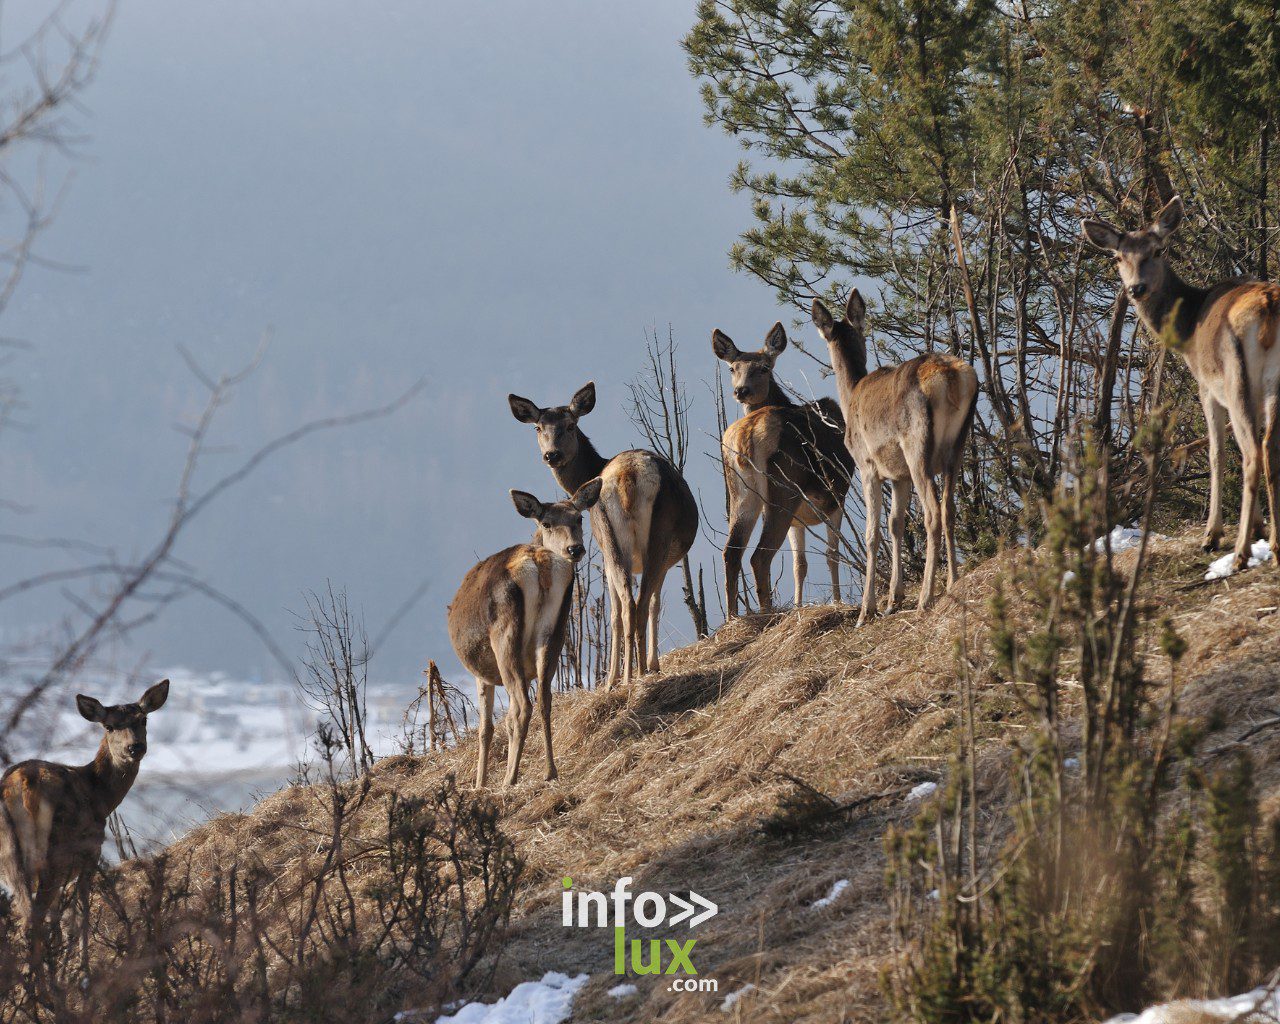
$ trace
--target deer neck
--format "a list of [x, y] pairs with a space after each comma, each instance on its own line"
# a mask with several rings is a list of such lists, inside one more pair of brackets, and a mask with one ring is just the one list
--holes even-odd
[[852, 405], [854, 388], [867, 374], [865, 338], [846, 324], [842, 323], [837, 326], [828, 342], [841, 407], [847, 416]]
[[574, 458], [553, 469], [553, 474], [560, 485], [571, 496], [585, 483], [601, 475], [609, 460], [600, 455], [585, 434], [578, 429], [577, 450]]
[[136, 760], [122, 766], [111, 757], [108, 742], [104, 737], [93, 762], [86, 767], [92, 787], [95, 814], [104, 821], [116, 810], [131, 788], [138, 774], [139, 764]]
[[1159, 338], [1168, 328], [1173, 331], [1178, 348], [1183, 347], [1192, 337], [1209, 290], [1193, 286], [1184, 281], [1171, 266], [1167, 265], [1164, 282], [1161, 287], [1142, 299], [1135, 302], [1138, 314], [1152, 333]]
[[766, 394], [761, 400], [754, 402], [742, 403], [746, 413], [754, 412], [758, 409], [768, 407], [794, 407], [795, 403], [791, 398], [778, 384], [775, 377], [770, 375], [769, 388]]

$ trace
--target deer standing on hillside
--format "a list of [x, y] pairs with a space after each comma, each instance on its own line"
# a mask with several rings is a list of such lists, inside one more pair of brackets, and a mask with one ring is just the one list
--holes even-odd
[[[594, 409], [596, 397], [594, 383], [588, 383], [575, 394], [568, 406], [542, 408], [515, 394], [508, 398], [515, 419], [535, 426], [541, 456], [565, 492], [572, 493], [586, 481], [599, 476], [603, 482], [599, 505], [591, 516], [591, 529], [603, 557], [610, 598], [611, 644], [606, 689], [612, 689], [621, 674], [624, 684], [631, 683], [633, 661], [639, 672], [659, 670], [658, 641], [662, 585], [668, 571], [688, 552], [696, 538], [699, 519], [696, 501], [684, 478], [667, 459], [651, 451], [627, 450], [608, 460], [599, 454], [577, 423]], [[638, 600], [632, 593], [632, 575], [641, 575]]]
[[744, 406], [745, 415], [727, 427], [721, 440], [722, 460], [729, 499], [729, 524], [724, 553], [728, 615], [738, 614], [738, 591], [744, 551], [757, 520], [764, 516], [760, 539], [751, 560], [761, 611], [772, 606], [771, 565], [784, 537], [789, 535], [792, 552], [796, 605], [801, 605], [807, 572], [806, 533], [809, 527], [826, 524], [827, 554], [834, 602], [840, 602], [839, 547], [844, 502], [852, 478], [853, 462], [844, 442], [844, 420], [837, 403], [828, 397], [798, 406], [776, 382], [773, 366], [787, 344], [786, 331], [780, 321], [770, 330], [760, 351], [742, 352], [727, 335], [717, 329], [711, 337], [714, 355], [729, 364], [734, 398]]
[[1277, 533], [1277, 480], [1280, 470], [1277, 430], [1277, 408], [1280, 390], [1280, 285], [1236, 278], [1203, 289], [1187, 284], [1173, 269], [1164, 253], [1164, 245], [1183, 220], [1183, 204], [1177, 195], [1166, 204], [1149, 227], [1128, 233], [1100, 220], [1083, 220], [1082, 231], [1089, 242], [1113, 255], [1122, 284], [1147, 329], [1160, 340], [1167, 337], [1184, 358], [1199, 388], [1209, 441], [1210, 477], [1209, 511], [1204, 540], [1205, 550], [1214, 550], [1222, 539], [1221, 487], [1225, 421], [1228, 417], [1243, 459], [1243, 497], [1235, 553], [1235, 569], [1247, 567], [1254, 530], [1261, 517], [1258, 488], [1265, 481], [1271, 516], [1269, 543], [1278, 560]]
[[75, 698], [82, 718], [101, 725], [105, 732], [93, 762], [83, 766], [70, 766], [34, 759], [11, 766], [0, 778], [0, 880], [10, 892], [17, 916], [37, 936], [52, 914], [57, 916], [65, 886], [76, 881], [83, 899], [103, 845], [107, 820], [132, 788], [147, 748], [147, 717], [164, 705], [170, 688], [167, 678], [148, 689], [137, 703], [106, 707], [93, 697], [80, 695]]
[[511, 490], [511, 497], [519, 514], [538, 523], [532, 543], [511, 546], [481, 561], [467, 573], [448, 610], [448, 628], [453, 646], [461, 662], [475, 676], [480, 714], [479, 750], [476, 780], [477, 788], [484, 788], [493, 729], [492, 716], [496, 687], [505, 686], [509, 702], [507, 714], [508, 758], [505, 786], [513, 786], [518, 779], [519, 765], [531, 717], [528, 683], [536, 678], [549, 781], [557, 778], [551, 735], [551, 689], [565, 635], [576, 562], [584, 556], [582, 513], [600, 500], [601, 480], [584, 482], [569, 501], [545, 504], [526, 492]]
[[[861, 476], [866, 509], [866, 573], [859, 625], [876, 613], [875, 577], [884, 482], [889, 480], [892, 490], [890, 521], [892, 552], [889, 611], [896, 610], [903, 598], [902, 551], [905, 522], [913, 486], [921, 502], [926, 534], [926, 558], [918, 606], [921, 611], [931, 605], [939, 547], [945, 538], [949, 590], [955, 583], [954, 490], [964, 445], [970, 431], [977, 403], [978, 383], [974, 369], [962, 359], [948, 354], [930, 353], [868, 373], [864, 330], [865, 303], [856, 288], [847, 299], [844, 320], [837, 322], [820, 299], [813, 302], [813, 321], [829, 347], [845, 422], [845, 442]], [[942, 476], [942, 494], [939, 500], [934, 477]]]

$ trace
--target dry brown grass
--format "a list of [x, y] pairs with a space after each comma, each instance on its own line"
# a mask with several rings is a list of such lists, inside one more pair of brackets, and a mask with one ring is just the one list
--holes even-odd
[[[628, 692], [578, 694], [557, 700], [554, 731], [561, 779], [551, 785], [539, 781], [540, 741], [531, 733], [524, 782], [501, 797], [506, 828], [530, 866], [494, 986], [497, 992], [549, 970], [593, 974], [577, 1005], [577, 1020], [880, 1021], [886, 1016], [876, 979], [889, 949], [880, 842], [886, 823], [912, 811], [900, 796], [870, 802], [828, 829], [803, 840], [781, 841], [763, 836], [757, 827], [793, 786], [781, 775], [792, 774], [841, 800], [939, 778], [951, 749], [957, 640], [961, 637], [978, 670], [987, 734], [983, 781], [989, 789], [1002, 785], [1000, 739], [1020, 729], [1008, 696], [981, 682], [987, 601], [998, 576], [1016, 593], [1014, 552], [974, 568], [929, 614], [902, 613], [856, 630], [856, 609], [827, 605], [735, 620], [708, 639], [667, 656], [662, 675], [643, 679]], [[1188, 535], [1152, 546], [1149, 597], [1188, 639], [1183, 709], [1216, 725], [1206, 749], [1235, 737], [1279, 702], [1280, 572], [1267, 566], [1217, 584], [1199, 584], [1207, 559]], [[635, 890], [695, 890], [717, 902], [721, 914], [697, 930], [696, 965], [720, 983], [719, 995], [675, 995], [662, 979], [638, 979], [639, 994], [619, 1002], [604, 993], [614, 983], [609, 933], [559, 926], [559, 879], [567, 873], [585, 888], [610, 888], [620, 875], [635, 876]], [[208, 864], [248, 853], [299, 879], [316, 856], [321, 795], [292, 788], [267, 799], [248, 815], [222, 817], [177, 844]], [[374, 770], [374, 788], [410, 796], [427, 792], [446, 771], [470, 779], [476, 750], [471, 740], [446, 754], [385, 760]], [[1280, 728], [1252, 737], [1265, 806], [1280, 794]], [[807, 909], [841, 877], [852, 882], [841, 898], [823, 911]], [[727, 1014], [719, 1010], [723, 996], [749, 983], [757, 986]], [[1159, 655], [1152, 655], [1151, 671], [1164, 673]], [[498, 730], [494, 756], [505, 756]]]

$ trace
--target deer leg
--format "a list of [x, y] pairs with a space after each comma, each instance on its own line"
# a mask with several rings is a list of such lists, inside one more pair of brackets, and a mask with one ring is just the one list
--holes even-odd
[[1235, 551], [1235, 571], [1246, 569], [1251, 552], [1255, 507], [1257, 503], [1262, 465], [1262, 455], [1257, 434], [1246, 409], [1240, 408], [1238, 412], [1231, 409], [1230, 417], [1233, 431], [1242, 455], [1242, 502]]
[[1208, 518], [1203, 543], [1204, 551], [1215, 551], [1220, 544], [1223, 533], [1221, 498], [1222, 467], [1224, 452], [1226, 409], [1215, 401], [1208, 393], [1201, 391], [1201, 401], [1207, 429], [1208, 448], [1210, 471], [1210, 488]]
[[840, 546], [841, 530], [843, 519], [843, 507], [836, 509], [828, 518], [826, 524], [826, 557], [831, 580], [832, 596], [832, 602], [837, 605], [842, 603], [840, 580]]
[[614, 586], [612, 576], [606, 573], [606, 585], [608, 592], [608, 600], [610, 624], [609, 653], [609, 666], [605, 681], [605, 690], [612, 690], [619, 678], [622, 637], [622, 624], [621, 599]]
[[917, 609], [923, 611], [932, 604], [937, 560], [941, 537], [941, 510], [933, 477], [929, 474], [927, 464], [922, 460], [918, 460], [913, 467], [913, 481], [919, 495], [926, 534], [926, 553], [923, 577]]
[[865, 524], [865, 567], [862, 603], [857, 625], [862, 625], [876, 614], [875, 574], [880, 534], [880, 521], [883, 501], [882, 478], [868, 469], [861, 472], [866, 519]]
[[1263, 463], [1263, 478], [1267, 493], [1270, 521], [1267, 539], [1272, 552], [1273, 559], [1280, 566], [1280, 549], [1277, 545], [1279, 524], [1277, 517], [1280, 494], [1278, 490], [1280, 463], [1277, 459], [1280, 437], [1277, 433], [1277, 419], [1280, 397], [1273, 389], [1264, 402], [1264, 414], [1265, 430], [1262, 447]]
[[725, 571], [726, 603], [727, 616], [734, 617], [739, 614], [739, 589], [742, 579], [742, 563], [746, 547], [761, 512], [762, 502], [759, 495], [752, 493], [732, 495], [727, 538], [723, 553]]
[[788, 535], [793, 556], [794, 603], [797, 608], [803, 604], [803, 597], [804, 585], [807, 574], [806, 539], [806, 527], [799, 523], [793, 523], [789, 530]]
[[493, 732], [493, 709], [496, 686], [476, 675], [477, 705], [479, 713], [479, 745], [476, 778], [476, 789], [484, 789], [486, 785], [488, 762]]
[[900, 607], [904, 595], [905, 583], [902, 567], [902, 554], [906, 521], [910, 505], [911, 491], [910, 480], [891, 480], [891, 507], [889, 517], [889, 526], [891, 541], [891, 565], [890, 596], [887, 611], [894, 612]]
[[623, 685], [629, 685], [633, 677], [633, 656], [636, 652], [636, 617], [637, 609], [629, 566], [612, 566], [609, 571], [614, 602], [617, 612], [615, 619], [619, 644], [621, 677]]
[[756, 587], [759, 606], [762, 611], [772, 610], [771, 565], [794, 519], [795, 501], [785, 501], [779, 502], [770, 502], [765, 511], [759, 542], [751, 558], [751, 565]]
[[[519, 774], [519, 764], [526, 738], [532, 712], [529, 694], [523, 681], [518, 681], [507, 687], [510, 702], [507, 714], [507, 727], [509, 738], [507, 768], [504, 784], [508, 789], [517, 783]], [[513, 673], [510, 677], [515, 679], [517, 675]]]
[[653, 615], [653, 600], [655, 595], [661, 588], [665, 572], [658, 567], [647, 565], [641, 579], [635, 617], [636, 632], [635, 649], [637, 674], [643, 674], [649, 670], [651, 660], [650, 656], [656, 644], [656, 629], [651, 634], [650, 625]]
[[552, 738], [551, 714], [552, 684], [557, 668], [558, 654], [553, 657], [551, 646], [545, 643], [538, 647], [536, 658], [537, 662], [537, 694], [538, 710], [543, 732], [545, 757], [547, 766], [545, 779], [549, 781], [556, 779], [558, 774], [554, 760]]
[[649, 607], [648, 656], [648, 670], [652, 672], [660, 671], [658, 644], [658, 629], [661, 613], [662, 600], [661, 587], [655, 589], [651, 597]]
[[955, 586], [957, 568], [957, 562], [954, 531], [955, 525], [955, 487], [959, 456], [958, 451], [944, 470], [942, 478], [941, 515], [941, 527], [947, 561], [947, 592]]

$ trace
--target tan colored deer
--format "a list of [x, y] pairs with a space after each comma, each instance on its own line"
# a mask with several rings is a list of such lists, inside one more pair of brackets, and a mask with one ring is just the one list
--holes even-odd
[[1277, 434], [1277, 408], [1280, 390], [1280, 285], [1234, 278], [1203, 289], [1188, 284], [1172, 269], [1163, 249], [1183, 218], [1183, 204], [1177, 195], [1166, 204], [1149, 227], [1128, 233], [1097, 219], [1081, 222], [1085, 239], [1114, 256], [1120, 279], [1144, 324], [1158, 339], [1169, 336], [1197, 381], [1208, 433], [1210, 464], [1209, 511], [1204, 540], [1205, 550], [1214, 550], [1222, 539], [1221, 487], [1225, 421], [1228, 417], [1243, 459], [1243, 496], [1235, 553], [1236, 569], [1246, 568], [1254, 530], [1261, 520], [1258, 486], [1265, 481], [1271, 514], [1270, 535], [1271, 550], [1280, 558], [1277, 542], [1277, 479], [1280, 474], [1280, 438]]
[[19, 919], [38, 932], [59, 910], [64, 889], [73, 882], [86, 887], [100, 856], [107, 821], [131, 789], [147, 749], [147, 717], [164, 705], [170, 688], [167, 678], [148, 689], [137, 703], [106, 707], [94, 698], [81, 695], [76, 698], [79, 713], [87, 720], [101, 725], [105, 732], [93, 762], [83, 766], [70, 766], [34, 759], [11, 766], [0, 778], [0, 880], [11, 893], [13, 905]]
[[778, 384], [772, 369], [788, 342], [783, 324], [775, 323], [760, 350], [742, 352], [724, 332], [713, 331], [712, 352], [729, 365], [734, 398], [743, 405], [746, 414], [724, 430], [721, 447], [729, 507], [728, 533], [723, 553], [726, 577], [726, 606], [730, 616], [738, 614], [743, 555], [753, 529], [763, 513], [761, 536], [751, 560], [761, 610], [772, 607], [771, 565], [785, 535], [790, 537], [796, 605], [801, 604], [807, 571], [806, 534], [809, 527], [825, 524], [833, 601], [840, 602], [839, 548], [844, 502], [852, 477], [853, 463], [844, 441], [844, 420], [836, 401], [826, 398], [797, 406]]
[[[579, 420], [593, 410], [596, 401], [595, 384], [589, 382], [564, 406], [543, 408], [515, 394], [508, 398], [515, 419], [535, 426], [540, 453], [561, 487], [571, 495], [588, 480], [599, 477], [604, 481], [599, 504], [591, 517], [591, 529], [602, 554], [610, 598], [611, 646], [606, 688], [613, 688], [620, 674], [625, 685], [631, 683], [633, 662], [640, 672], [659, 670], [658, 641], [662, 585], [668, 571], [684, 557], [696, 538], [699, 520], [696, 500], [682, 476], [667, 459], [651, 451], [627, 450], [608, 460], [599, 454], [579, 426]], [[632, 592], [632, 575], [641, 575], [638, 600]]]
[[557, 778], [551, 735], [551, 688], [563, 644], [574, 576], [574, 564], [584, 556], [582, 513], [599, 501], [602, 481], [595, 479], [582, 484], [570, 500], [546, 504], [526, 492], [511, 490], [512, 500], [519, 514], [538, 523], [532, 543], [512, 546], [481, 561], [467, 573], [448, 610], [448, 627], [453, 648], [464, 665], [475, 676], [480, 720], [476, 788], [485, 788], [493, 727], [492, 716], [496, 687], [505, 686], [509, 703], [506, 718], [508, 757], [505, 786], [514, 786], [532, 712], [527, 685], [535, 679], [543, 729], [548, 781]]
[[[846, 426], [845, 442], [860, 472], [866, 508], [866, 571], [859, 625], [876, 614], [875, 567], [878, 552], [884, 481], [890, 481], [892, 492], [890, 519], [892, 554], [889, 612], [901, 605], [904, 588], [901, 561], [905, 522], [913, 486], [921, 502], [926, 534], [926, 559], [918, 606], [921, 611], [931, 605], [939, 548], [945, 539], [949, 590], [955, 583], [954, 490], [964, 445], [972, 426], [978, 391], [977, 375], [969, 363], [949, 354], [931, 353], [868, 373], [864, 330], [865, 303], [856, 288], [847, 299], [844, 320], [837, 322], [822, 302], [815, 298], [812, 309], [814, 323], [828, 344]], [[939, 500], [934, 477], [942, 476], [942, 494]]]

